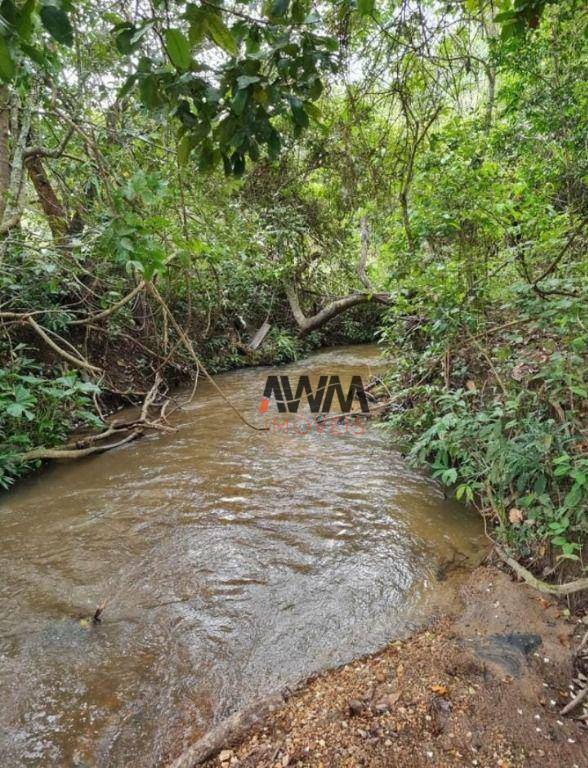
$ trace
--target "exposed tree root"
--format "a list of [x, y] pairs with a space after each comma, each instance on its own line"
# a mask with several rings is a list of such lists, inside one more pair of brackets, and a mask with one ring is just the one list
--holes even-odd
[[536, 578], [534, 575], [514, 559], [508, 555], [494, 541], [495, 550], [499, 557], [519, 576], [528, 584], [541, 592], [551, 594], [562, 597], [588, 589], [588, 578], [579, 579], [563, 584], [551, 584]]

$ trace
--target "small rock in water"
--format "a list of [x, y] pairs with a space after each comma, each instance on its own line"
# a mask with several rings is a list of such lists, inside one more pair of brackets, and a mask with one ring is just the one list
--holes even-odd
[[233, 755], [233, 750], [232, 750], [224, 749], [226, 750], [222, 750], [219, 754], [219, 761], [222, 763], [229, 762], [231, 759]]
[[361, 714], [364, 709], [364, 704], [357, 699], [353, 699], [349, 701], [348, 706], [350, 715], [355, 716]]

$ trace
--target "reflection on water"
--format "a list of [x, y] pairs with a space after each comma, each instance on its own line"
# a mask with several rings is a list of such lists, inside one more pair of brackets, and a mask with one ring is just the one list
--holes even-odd
[[[290, 435], [249, 430], [207, 385], [201, 385], [194, 403], [173, 416], [177, 434], [156, 434], [112, 452], [70, 465], [53, 466], [4, 497], [0, 506], [0, 606], [0, 752], [2, 766], [152, 766], [209, 725], [263, 692], [375, 648], [416, 620], [439, 563], [457, 551], [471, 554], [481, 546], [478, 520], [447, 499], [430, 480], [408, 468], [373, 424], [361, 435]], [[378, 364], [376, 347], [360, 346], [326, 351], [281, 370], [290, 374], [359, 373], [367, 381], [369, 366]], [[269, 369], [250, 369], [217, 377], [229, 397], [253, 420], [263, 419], [256, 412]], [[77, 621], [104, 599], [108, 601], [103, 624], [92, 627]]]

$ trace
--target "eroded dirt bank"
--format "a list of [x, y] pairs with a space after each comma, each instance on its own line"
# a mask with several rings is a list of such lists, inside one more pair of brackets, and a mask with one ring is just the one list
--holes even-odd
[[[264, 719], [238, 738], [226, 731], [217, 739], [216, 752], [205, 764], [211, 768], [270, 768], [300, 765], [317, 767], [396, 766], [410, 768], [471, 766], [501, 768], [560, 766], [581, 768], [588, 765], [587, 734], [580, 721], [559, 714], [570, 698], [570, 683], [574, 673], [572, 651], [581, 628], [576, 620], [564, 620], [556, 601], [546, 600], [524, 584], [515, 584], [508, 575], [492, 567], [482, 567], [455, 582], [456, 599], [452, 607], [426, 629], [408, 639], [390, 643], [382, 651], [310, 679]], [[173, 765], [184, 767], [194, 764], [199, 750], [194, 747]]]

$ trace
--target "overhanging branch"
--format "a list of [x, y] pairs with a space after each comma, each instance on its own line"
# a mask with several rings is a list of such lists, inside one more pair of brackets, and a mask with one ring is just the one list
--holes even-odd
[[320, 327], [346, 310], [363, 303], [376, 302], [387, 304], [391, 301], [388, 293], [376, 293], [364, 292], [354, 293], [334, 300], [318, 312], [310, 317], [305, 316], [301, 308], [296, 290], [293, 286], [286, 286], [285, 291], [295, 320], [298, 326], [301, 336]]

